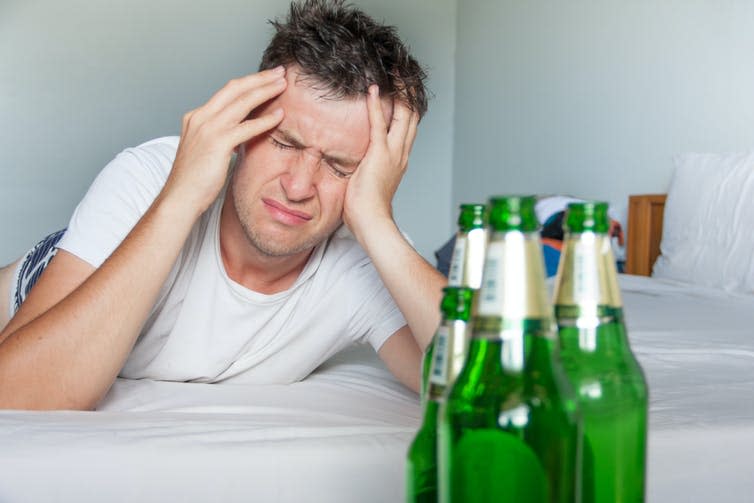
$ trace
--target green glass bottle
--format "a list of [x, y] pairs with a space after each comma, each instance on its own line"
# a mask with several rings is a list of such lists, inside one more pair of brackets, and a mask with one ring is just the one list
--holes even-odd
[[458, 373], [461, 365], [451, 356], [459, 351], [452, 349], [457, 346], [464, 347], [467, 338], [466, 331], [471, 312], [474, 290], [467, 287], [445, 287], [441, 306], [442, 320], [434, 339], [437, 348], [433, 360], [426, 399], [424, 405], [424, 416], [422, 425], [409, 449], [407, 459], [407, 502], [436, 503], [438, 496], [437, 471], [437, 422], [439, 405], [444, 400], [445, 390]]
[[565, 220], [565, 239], [555, 287], [554, 300], [563, 365], [577, 395], [583, 419], [584, 442], [583, 455], [582, 495], [585, 503], [635, 503], [644, 501], [648, 391], [643, 373], [630, 348], [625, 328], [615, 263], [608, 236], [609, 222], [606, 203], [585, 202], [569, 204]]
[[473, 329], [465, 365], [452, 387], [441, 410], [439, 431], [440, 501], [458, 503], [503, 502], [530, 503], [567, 503], [579, 501], [580, 426], [576, 399], [559, 362], [551, 308], [544, 283], [544, 264], [534, 208], [535, 198], [511, 196], [491, 199], [489, 209], [489, 243], [487, 249], [482, 284], [473, 317]]
[[[469, 287], [476, 290], [480, 288], [484, 261], [487, 235], [485, 217], [486, 207], [482, 204], [461, 204], [457, 225], [458, 229], [450, 264], [448, 279], [448, 286], [456, 286]], [[423, 359], [421, 389], [422, 403], [425, 403], [430, 369], [434, 356], [435, 339], [426, 348]], [[463, 359], [465, 354], [458, 356]]]

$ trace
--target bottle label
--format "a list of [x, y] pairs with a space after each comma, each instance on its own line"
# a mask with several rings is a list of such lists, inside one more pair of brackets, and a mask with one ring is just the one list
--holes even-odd
[[576, 243], [574, 251], [573, 276], [575, 295], [577, 299], [588, 299], [595, 302], [599, 301], [600, 293], [600, 284], [598, 274], [599, 272], [596, 266], [598, 262], [597, 251], [595, 247], [594, 236], [590, 233], [583, 235], [582, 239]]
[[558, 281], [555, 287], [554, 304], [562, 306], [579, 306], [582, 316], [596, 316], [597, 306], [611, 306], [618, 309], [622, 306], [613, 257], [609, 241], [605, 236], [588, 232], [567, 237], [564, 244]]
[[517, 232], [506, 232], [502, 238], [494, 239], [488, 245], [476, 316], [494, 316], [512, 319], [528, 319], [551, 318], [552, 312], [544, 282], [544, 261], [542, 257], [541, 245], [537, 235]]
[[471, 230], [468, 234], [467, 254], [466, 261], [464, 265], [464, 273], [463, 286], [467, 286], [474, 289], [479, 289], [481, 285], [487, 242], [487, 229], [479, 228]]
[[491, 242], [488, 246], [484, 268], [478, 308], [478, 314], [482, 316], [489, 316], [500, 315], [501, 312], [503, 299], [501, 270], [502, 268], [505, 250], [503, 243], [497, 242]]
[[437, 385], [445, 386], [447, 383], [447, 366], [448, 354], [450, 350], [449, 346], [450, 334], [449, 328], [441, 324], [436, 333], [433, 354], [434, 358], [431, 369], [430, 378], [430, 382]]
[[466, 248], [466, 238], [464, 235], [458, 234], [456, 240], [450, 264], [448, 280], [448, 286], [461, 286], [463, 278], [463, 274]]

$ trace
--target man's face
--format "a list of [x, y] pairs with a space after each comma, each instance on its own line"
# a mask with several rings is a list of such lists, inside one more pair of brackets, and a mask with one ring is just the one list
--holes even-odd
[[367, 151], [370, 131], [365, 98], [341, 100], [321, 98], [322, 92], [311, 88], [312, 82], [302, 79], [296, 83], [298, 72], [290, 68], [287, 72], [288, 87], [281, 95], [255, 111], [255, 116], [282, 107], [285, 117], [276, 128], [249, 141], [241, 149], [239, 162], [233, 176], [231, 190], [234, 208], [251, 244], [266, 256], [286, 256], [308, 251], [335, 231], [342, 221], [342, 211], [348, 180]]

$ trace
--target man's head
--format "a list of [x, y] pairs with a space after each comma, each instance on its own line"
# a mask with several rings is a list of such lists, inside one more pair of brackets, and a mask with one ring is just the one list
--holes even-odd
[[311, 81], [309, 85], [321, 92], [324, 97], [335, 99], [346, 99], [366, 96], [369, 85], [378, 84], [382, 97], [400, 100], [422, 117], [427, 109], [426, 74], [398, 37], [393, 27], [378, 24], [370, 16], [340, 0], [305, 0], [292, 3], [287, 19], [283, 21], [270, 21], [276, 31], [262, 58], [259, 70], [270, 69], [279, 65], [298, 66], [300, 77]]
[[308, 0], [293, 4], [286, 23], [274, 22], [277, 31], [263, 57], [262, 70], [285, 65], [287, 86], [281, 94], [253, 111], [252, 116], [265, 114], [279, 108], [284, 112], [282, 121], [267, 133], [253, 138], [242, 146], [230, 188], [234, 210], [250, 244], [263, 255], [281, 257], [305, 254], [335, 231], [342, 222], [342, 212], [349, 179], [366, 153], [370, 143], [370, 124], [366, 102], [369, 85], [378, 84], [385, 120], [390, 123], [394, 101], [400, 102], [420, 115], [426, 111], [425, 74], [390, 27], [380, 26], [362, 12], [344, 5], [341, 0]]

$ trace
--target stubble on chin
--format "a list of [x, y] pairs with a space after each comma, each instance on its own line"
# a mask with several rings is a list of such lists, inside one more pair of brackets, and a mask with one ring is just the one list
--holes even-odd
[[267, 235], [255, 225], [254, 218], [250, 215], [250, 211], [244, 203], [243, 199], [239, 197], [236, 190], [231, 190], [233, 202], [233, 206], [246, 238], [249, 244], [263, 255], [270, 257], [285, 257], [299, 254], [306, 251], [310, 251], [320, 243], [328, 238], [333, 233], [319, 234], [307, 237], [297, 236], [292, 240], [286, 241]]
[[248, 242], [257, 250], [262, 254], [269, 257], [285, 257], [299, 254], [306, 251], [310, 251], [324, 239], [317, 238], [312, 238], [299, 242], [282, 242], [265, 236], [251, 225], [249, 225], [242, 219], [242, 226]]

